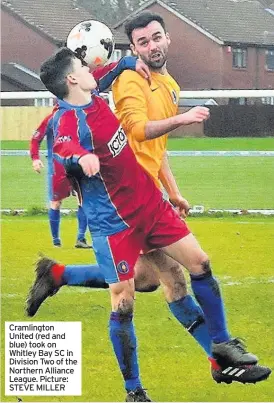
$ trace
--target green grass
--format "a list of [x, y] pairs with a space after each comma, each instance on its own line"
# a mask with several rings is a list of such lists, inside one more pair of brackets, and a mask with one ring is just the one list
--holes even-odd
[[[258, 150], [265, 151], [274, 150], [274, 137], [260, 138], [210, 138], [206, 137], [202, 138], [193, 138], [187, 137], [185, 138], [169, 138], [168, 143], [168, 150], [195, 150], [199, 151], [204, 150], [241, 150], [239, 151], [248, 150]], [[5, 150], [9, 149], [13, 149], [24, 150], [29, 148], [29, 141], [10, 141], [6, 140], [1, 142], [1, 149]], [[45, 149], [45, 142], [42, 143], [42, 148]]]
[[[274, 208], [274, 158], [268, 157], [170, 157], [170, 163], [182, 194], [189, 200], [192, 205], [203, 205], [207, 208], [238, 208], [245, 209]], [[29, 209], [34, 206], [44, 207], [46, 200], [46, 169], [39, 175], [32, 170], [30, 158], [26, 157], [3, 156], [2, 161], [2, 208], [25, 208]], [[63, 207], [75, 208], [76, 202], [74, 198], [69, 198], [64, 202]]]
[[[4, 150], [28, 150], [29, 148], [30, 143], [29, 141], [15, 140], [2, 140], [1, 143], [1, 149]], [[46, 149], [46, 143], [44, 140], [41, 144], [41, 149]]]
[[197, 157], [171, 157], [170, 162], [171, 166], [179, 187], [183, 195], [194, 205], [202, 204], [207, 208], [243, 208], [247, 209], [274, 208], [274, 158], [268, 157]]
[[[274, 237], [274, 220], [270, 218], [233, 217], [224, 219], [194, 218], [188, 220], [189, 226], [211, 258], [215, 273], [221, 282], [227, 309], [228, 321], [232, 334], [241, 336], [247, 341], [249, 350], [260, 356], [260, 362], [274, 368], [273, 343], [274, 325], [273, 321], [274, 289], [273, 267], [274, 255], [273, 241]], [[191, 338], [171, 315], [162, 296], [162, 290], [149, 294], [137, 294], [135, 319], [136, 331], [138, 337], [141, 373], [144, 384], [154, 401], [223, 402], [261, 401], [268, 402], [273, 401], [274, 379], [273, 375], [268, 381], [251, 386], [238, 384], [226, 385], [217, 385], [211, 379], [207, 359]], [[31, 322], [40, 321], [82, 321], [83, 335], [82, 396], [76, 397], [29, 396], [22, 399], [32, 402], [63, 402], [124, 401], [123, 383], [115, 362], [108, 337], [107, 325], [110, 309], [108, 292], [103, 290], [99, 292], [77, 287], [63, 287], [57, 295], [46, 301]], [[59, 249], [52, 249], [46, 218], [9, 217], [2, 219], [2, 342], [4, 338], [4, 321], [27, 321], [23, 309], [25, 297], [33, 278], [33, 264], [39, 251], [56, 259], [68, 263], [85, 263], [94, 262], [94, 255], [89, 251], [73, 249], [76, 227], [75, 219], [64, 218], [61, 224], [63, 247]], [[4, 396], [4, 378], [2, 378], [2, 392], [1, 401], [16, 401], [15, 397]], [[2, 368], [4, 368], [4, 343], [2, 343]]]
[[235, 151], [243, 151], [247, 150], [249, 151], [253, 150], [258, 151], [269, 151], [274, 150], [274, 137], [262, 138], [214, 138], [205, 137], [201, 138], [169, 138], [168, 143], [168, 150], [183, 150], [204, 151], [208, 150]]

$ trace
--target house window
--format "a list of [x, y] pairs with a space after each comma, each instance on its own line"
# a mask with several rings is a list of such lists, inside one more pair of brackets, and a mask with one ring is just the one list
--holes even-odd
[[241, 98], [230, 98], [229, 100], [229, 104], [232, 105], [246, 105], [248, 104], [247, 99], [248, 98], [239, 97]]
[[274, 97], [263, 97], [262, 99], [262, 103], [268, 105], [274, 105]]
[[247, 49], [239, 48], [234, 48], [233, 51], [233, 67], [236, 68], [246, 68], [247, 66]]
[[267, 70], [271, 70], [274, 71], [274, 50], [266, 50], [266, 68]]

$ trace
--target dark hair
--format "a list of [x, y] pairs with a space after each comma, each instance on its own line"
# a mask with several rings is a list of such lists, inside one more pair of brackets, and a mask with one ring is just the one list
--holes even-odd
[[43, 83], [47, 89], [51, 92], [58, 98], [62, 99], [68, 95], [68, 88], [66, 80], [66, 76], [72, 71], [72, 63], [76, 56], [74, 52], [68, 48], [64, 47], [57, 51], [54, 55], [49, 58], [41, 65], [40, 72], [40, 78]]
[[165, 24], [163, 18], [159, 15], [158, 14], [147, 11], [141, 13], [134, 17], [125, 24], [125, 32], [129, 39], [132, 44], [133, 42], [132, 37], [132, 33], [134, 29], [141, 28], [145, 28], [150, 22], [155, 21], [159, 22], [163, 28], [166, 33], [166, 31]]

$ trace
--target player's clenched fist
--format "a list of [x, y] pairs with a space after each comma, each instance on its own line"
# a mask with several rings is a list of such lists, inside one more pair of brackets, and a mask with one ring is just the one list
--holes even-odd
[[93, 176], [94, 175], [99, 172], [100, 168], [100, 165], [98, 157], [94, 154], [90, 154], [92, 153], [88, 154], [87, 154], [79, 158], [78, 163], [82, 168], [85, 175], [89, 177]]
[[179, 121], [181, 124], [186, 125], [194, 123], [200, 123], [208, 119], [210, 115], [210, 112], [208, 108], [200, 106], [197, 106], [186, 112], [180, 115], [178, 115]]

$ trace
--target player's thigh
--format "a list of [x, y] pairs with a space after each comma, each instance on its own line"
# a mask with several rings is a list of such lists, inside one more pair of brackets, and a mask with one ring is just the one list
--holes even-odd
[[104, 273], [105, 281], [109, 284], [117, 283], [132, 279], [134, 278], [134, 268], [140, 252], [142, 248], [141, 242], [139, 238], [138, 232], [131, 228], [126, 229], [113, 235], [105, 236], [93, 236], [93, 247], [96, 257], [99, 266]]
[[52, 196], [51, 200], [54, 201], [59, 201], [64, 199], [70, 196], [71, 194], [71, 186], [69, 181], [67, 177], [65, 176], [59, 176], [53, 175], [52, 182]]
[[168, 246], [162, 248], [163, 251], [169, 256], [185, 267], [193, 274], [199, 274], [203, 273], [202, 266], [204, 262], [208, 261], [208, 255], [204, 252], [196, 239], [193, 234], [190, 233], [176, 242]]
[[151, 250], [156, 249], [160, 249], [167, 246], [172, 244], [187, 236], [190, 232], [190, 231], [185, 221], [181, 220], [178, 214], [172, 207], [169, 202], [164, 201], [159, 204], [157, 212], [157, 218], [154, 222], [147, 230], [146, 235], [147, 233], [146, 239], [145, 252]]
[[149, 258], [150, 253], [146, 254], [142, 254], [139, 256], [134, 268], [134, 273], [135, 287], [136, 291], [144, 292], [149, 291], [153, 291], [157, 289], [160, 285], [159, 276], [159, 272], [156, 265], [155, 265], [154, 261]]

